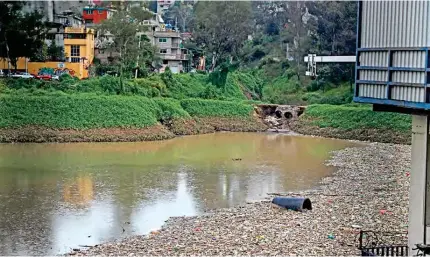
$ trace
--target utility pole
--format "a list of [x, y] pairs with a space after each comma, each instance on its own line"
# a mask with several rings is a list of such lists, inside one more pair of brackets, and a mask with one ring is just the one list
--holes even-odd
[[139, 41], [138, 46], [139, 52], [137, 56], [137, 60], [135, 73], [135, 77], [136, 79], [138, 75], [139, 65], [139, 57], [140, 53], [141, 41], [141, 35], [139, 35]]

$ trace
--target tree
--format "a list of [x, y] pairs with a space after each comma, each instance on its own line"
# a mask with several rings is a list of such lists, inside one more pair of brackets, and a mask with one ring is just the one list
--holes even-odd
[[239, 50], [251, 32], [251, 4], [247, 1], [235, 1], [231, 2], [223, 1], [202, 1], [197, 3], [195, 11], [196, 15], [196, 25], [193, 35], [198, 45], [205, 49], [207, 52], [212, 54], [212, 60], [211, 71], [223, 61], [237, 57]]
[[45, 62], [48, 58], [48, 48], [46, 44], [44, 42], [42, 46], [42, 47], [38, 49], [34, 55], [30, 58], [30, 61], [35, 62]]
[[65, 59], [64, 52], [64, 48], [61, 46], [57, 46], [55, 42], [55, 40], [54, 39], [47, 49], [47, 54], [50, 61], [62, 61]]
[[312, 2], [303, 2], [299, 1], [295, 2], [283, 2], [280, 6], [284, 15], [280, 15], [280, 21], [283, 26], [281, 33], [283, 41], [291, 46], [294, 66], [293, 68], [299, 81], [304, 73], [304, 67], [303, 56], [307, 54], [312, 47], [312, 40], [316, 30], [317, 18], [308, 12], [308, 6], [316, 3]]
[[316, 3], [311, 11], [318, 19], [317, 33], [316, 33], [315, 38], [317, 42], [317, 51], [322, 55], [351, 55], [355, 54], [356, 42], [356, 24], [357, 2], [348, 2], [332, 2]]
[[126, 67], [129, 72], [131, 67], [136, 67], [138, 60], [140, 64], [144, 63], [148, 63], [149, 59], [151, 62], [155, 52], [149, 41], [143, 40], [141, 36], [137, 36], [142, 32], [147, 31], [149, 28], [143, 25], [143, 21], [151, 18], [153, 14], [141, 6], [128, 6], [124, 4], [119, 6], [118, 10], [114, 13], [112, 17], [103, 21], [98, 28], [102, 34], [110, 33], [114, 39], [107, 46], [107, 50], [109, 51], [118, 53], [117, 64], [120, 77], [121, 89], [123, 92], [123, 78]]
[[[318, 19], [317, 33], [314, 35], [315, 47], [314, 52], [320, 55], [355, 55], [356, 45], [356, 26], [357, 2], [331, 2], [317, 3], [313, 5], [314, 9], [310, 10]], [[341, 81], [346, 81], [350, 80], [352, 86], [354, 65], [348, 64], [327, 64], [323, 67], [319, 69], [319, 78], [339, 85]]]
[[165, 15], [166, 19], [177, 20], [178, 24], [174, 24], [179, 30], [183, 32], [190, 31], [191, 27], [190, 24], [193, 22], [194, 18], [193, 7], [192, 2], [180, 1], [176, 1], [173, 7], [169, 8], [166, 13]]
[[24, 14], [22, 11], [23, 2], [3, 1], [5, 2], [0, 2], [0, 57], [9, 59], [12, 65], [16, 68], [18, 57], [25, 57], [32, 58], [43, 46], [44, 40], [46, 36], [47, 30], [45, 23], [42, 21], [43, 15], [37, 12]]

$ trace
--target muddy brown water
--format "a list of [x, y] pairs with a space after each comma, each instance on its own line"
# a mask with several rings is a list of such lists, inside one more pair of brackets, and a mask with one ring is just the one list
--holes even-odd
[[160, 227], [170, 216], [197, 215], [208, 209], [236, 206], [250, 200], [262, 199], [269, 192], [280, 192], [307, 189], [313, 187], [324, 177], [330, 175], [333, 169], [324, 165], [331, 151], [357, 145], [347, 141], [261, 133], [218, 133], [209, 135], [188, 136], [160, 142], [115, 143], [33, 144], [0, 144], [0, 255], [31, 255], [38, 254], [53, 255], [67, 252], [82, 245], [92, 245], [137, 234], [145, 234]]

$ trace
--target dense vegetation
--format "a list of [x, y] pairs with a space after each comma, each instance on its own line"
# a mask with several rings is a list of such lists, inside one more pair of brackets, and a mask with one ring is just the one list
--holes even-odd
[[149, 97], [165, 97], [178, 99], [195, 98], [240, 101], [248, 100], [282, 104], [315, 104], [319, 103], [332, 104], [344, 104], [352, 101], [352, 92], [348, 84], [342, 84], [337, 87], [327, 83], [324, 88], [311, 86], [306, 88], [299, 87], [293, 80], [288, 80], [288, 74], [281, 76], [274, 80], [268, 80], [263, 72], [249, 71], [234, 71], [227, 74], [224, 84], [214, 84], [212, 76], [198, 73], [190, 74], [172, 74], [168, 72], [161, 74], [154, 74], [146, 78], [130, 79], [125, 79], [121, 88], [120, 78], [107, 75], [86, 80], [77, 80], [66, 75], [61, 77], [59, 81], [49, 81], [14, 79], [0, 81], [0, 92], [9, 94], [30, 93], [36, 95], [43, 95], [49, 92], [59, 91], [67, 94], [82, 93], [93, 93], [105, 95], [131, 95]]
[[408, 132], [411, 128], [411, 116], [402, 114], [392, 113], [376, 112], [372, 111], [371, 107], [365, 106], [344, 106], [322, 105], [312, 105], [307, 108], [306, 113], [307, 118], [311, 119], [311, 123], [321, 128], [332, 127], [346, 130], [355, 129], [390, 129], [403, 132]]
[[158, 121], [164, 122], [174, 119], [189, 119], [193, 117], [238, 117], [249, 118], [253, 107], [248, 104], [210, 100], [186, 99], [181, 101], [169, 98], [150, 98], [138, 96], [112, 96], [89, 94], [66, 94], [59, 92], [52, 92], [41, 95], [17, 94], [5, 94], [0, 96], [0, 128], [15, 128], [29, 126], [40, 126], [52, 128], [75, 129], [102, 128], [143, 128], [155, 125]]
[[357, 104], [351, 104], [347, 105], [312, 105], [308, 107], [304, 115], [301, 116], [299, 122], [293, 124], [294, 131], [305, 134], [318, 135], [318, 136], [369, 141], [392, 143], [410, 144], [411, 140], [411, 116], [409, 115], [394, 113], [384, 113], [372, 111], [371, 107]]

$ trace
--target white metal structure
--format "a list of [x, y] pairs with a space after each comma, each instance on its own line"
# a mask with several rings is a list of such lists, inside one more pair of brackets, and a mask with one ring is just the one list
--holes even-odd
[[356, 73], [356, 83], [354, 101], [362, 103], [373, 104], [375, 110], [407, 113], [412, 114], [412, 164], [410, 176], [408, 239], [409, 255], [416, 255], [413, 249], [417, 243], [430, 244], [430, 142], [429, 137], [430, 103], [430, 1], [360, 1], [358, 7], [357, 50]]
[[309, 55], [304, 57], [304, 62], [308, 63], [308, 69], [306, 72], [306, 76], [310, 76], [315, 77], [317, 76], [316, 65], [316, 63], [355, 63], [356, 61], [356, 56], [318, 56], [314, 54], [307, 54]]

